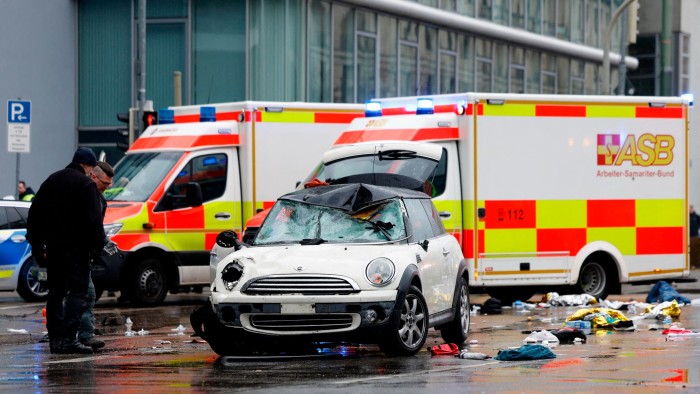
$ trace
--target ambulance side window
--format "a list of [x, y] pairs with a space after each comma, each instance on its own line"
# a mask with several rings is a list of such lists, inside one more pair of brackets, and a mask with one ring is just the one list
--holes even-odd
[[431, 193], [426, 193], [433, 197], [441, 195], [445, 192], [446, 185], [447, 161], [448, 151], [443, 147], [443, 152], [440, 160], [435, 170], [431, 176], [430, 180], [432, 184], [432, 189]]
[[170, 193], [177, 195], [185, 194], [185, 185], [190, 182], [195, 182], [199, 184], [202, 192], [202, 201], [207, 202], [223, 196], [226, 186], [228, 159], [224, 153], [200, 156], [193, 159], [185, 165], [176, 178], [170, 188]]

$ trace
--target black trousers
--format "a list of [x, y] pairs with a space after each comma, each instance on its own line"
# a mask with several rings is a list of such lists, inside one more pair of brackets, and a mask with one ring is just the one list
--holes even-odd
[[46, 313], [47, 321], [47, 328], [50, 338], [59, 338], [72, 340], [76, 338], [80, 323], [81, 317], [86, 307], [86, 302], [90, 277], [90, 265], [89, 252], [76, 250], [64, 250], [54, 247], [49, 247], [47, 251], [47, 270], [49, 291], [47, 301]]

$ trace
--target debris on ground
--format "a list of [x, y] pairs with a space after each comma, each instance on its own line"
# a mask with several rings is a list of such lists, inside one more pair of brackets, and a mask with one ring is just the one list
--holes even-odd
[[691, 300], [685, 297], [680, 295], [676, 289], [670, 284], [664, 281], [658, 281], [652, 288], [649, 293], [646, 299], [646, 303], [655, 303], [675, 301], [685, 304], [690, 304]]
[[547, 347], [542, 345], [532, 344], [526, 344], [516, 349], [508, 349], [500, 350], [494, 359], [501, 361], [510, 361], [531, 360], [556, 358], [556, 355]]
[[593, 305], [598, 303], [598, 300], [594, 297], [588, 294], [582, 294], [560, 295], [556, 292], [550, 292], [545, 295], [541, 301], [549, 304], [553, 306], [580, 306]]
[[525, 343], [537, 343], [550, 344], [559, 343], [559, 339], [549, 331], [543, 330], [541, 331], [537, 331], [533, 332], [529, 335], [522, 341]]
[[474, 352], [470, 352], [466, 350], [462, 350], [457, 357], [461, 359], [483, 360], [491, 358], [491, 357], [483, 353]]
[[572, 315], [567, 318], [566, 322], [579, 320], [590, 321], [593, 328], [608, 328], [612, 329], [617, 328], [625, 328], [634, 327], [634, 322], [619, 311], [607, 308], [590, 308], [586, 309], [580, 309]]
[[460, 352], [460, 348], [456, 344], [452, 343], [443, 344], [432, 346], [428, 348], [432, 355], [458, 355]]

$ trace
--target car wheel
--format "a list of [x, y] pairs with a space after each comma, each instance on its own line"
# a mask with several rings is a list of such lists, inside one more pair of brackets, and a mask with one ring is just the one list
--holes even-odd
[[29, 258], [22, 267], [18, 278], [17, 289], [18, 294], [25, 300], [33, 302], [36, 301], [46, 301], [48, 294], [48, 286], [46, 282], [40, 282], [38, 276], [38, 266], [33, 258]]
[[[230, 356], [246, 354], [247, 347], [245, 346], [245, 342], [233, 339], [238, 336], [234, 329], [226, 327], [219, 322], [217, 316], [212, 311], [205, 312], [200, 309], [194, 313], [199, 313], [198, 319], [201, 318], [202, 320], [200, 335], [208, 343], [212, 350], [220, 356]], [[208, 305], [201, 308], [211, 308]], [[194, 331], [197, 332], [197, 327]]]
[[137, 264], [133, 270], [129, 285], [129, 298], [132, 303], [143, 305], [161, 304], [168, 292], [167, 282], [167, 274], [162, 264], [159, 260], [152, 258], [147, 258]]
[[[619, 282], [617, 278], [617, 275], [606, 269], [604, 265], [597, 261], [593, 260], [587, 262], [582, 266], [577, 284], [578, 290], [594, 297], [598, 300], [603, 299], [616, 290], [616, 287], [619, 287]], [[616, 292], [620, 292], [618, 288]]]
[[470, 312], [469, 293], [466, 281], [462, 278], [460, 278], [460, 288], [457, 293], [458, 295], [454, 319], [450, 322], [440, 327], [441, 335], [444, 341], [448, 343], [462, 344], [466, 341], [470, 322]]
[[410, 286], [405, 298], [400, 306], [400, 315], [392, 314], [395, 316], [389, 324], [388, 330], [382, 341], [378, 345], [383, 352], [391, 356], [408, 356], [415, 355], [422, 347], [426, 341], [428, 328], [428, 312], [425, 300], [420, 290], [414, 286]]

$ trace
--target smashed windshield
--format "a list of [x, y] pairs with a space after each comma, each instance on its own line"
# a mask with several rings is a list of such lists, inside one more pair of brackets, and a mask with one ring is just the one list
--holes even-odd
[[353, 156], [317, 166], [302, 184], [310, 181], [315, 178], [331, 184], [365, 183], [383, 186], [398, 187], [425, 192], [432, 197], [442, 194], [445, 188], [446, 174], [446, 155], [443, 149], [443, 155], [439, 162], [424, 157], [418, 156], [413, 152], [398, 150], [391, 150], [372, 155]]
[[104, 192], [105, 198], [109, 201], [123, 201], [142, 202], [152, 195], [155, 189], [162, 181], [167, 174], [175, 165], [182, 155], [182, 152], [150, 152], [126, 155], [115, 167], [115, 174], [113, 178], [113, 186]]
[[352, 215], [338, 209], [286, 200], [279, 200], [270, 211], [254, 241], [253, 245], [264, 245], [294, 243], [309, 244], [334, 243], [366, 243], [396, 241], [406, 237], [402, 206], [397, 198], [365, 209]]

